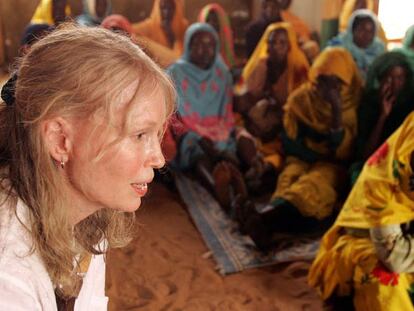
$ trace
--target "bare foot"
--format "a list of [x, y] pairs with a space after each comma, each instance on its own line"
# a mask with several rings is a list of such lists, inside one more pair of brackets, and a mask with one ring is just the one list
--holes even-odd
[[231, 202], [231, 196], [230, 191], [232, 175], [229, 166], [227, 162], [220, 162], [216, 164], [213, 170], [214, 188], [215, 193], [217, 199], [222, 207], [227, 211], [229, 210]]
[[233, 165], [234, 164], [228, 163], [228, 166], [231, 173], [232, 180], [231, 180], [235, 195], [240, 195], [243, 199], [247, 198], [248, 194], [247, 188], [242, 175], [238, 168]]

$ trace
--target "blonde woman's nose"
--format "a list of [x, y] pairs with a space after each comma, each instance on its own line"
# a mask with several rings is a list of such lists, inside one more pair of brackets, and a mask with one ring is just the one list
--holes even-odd
[[160, 168], [164, 167], [164, 166], [166, 162], [163, 154], [162, 151], [160, 143], [156, 142], [158, 143], [154, 144], [154, 147], [152, 151], [149, 155], [150, 159], [150, 166], [156, 169], [160, 169]]

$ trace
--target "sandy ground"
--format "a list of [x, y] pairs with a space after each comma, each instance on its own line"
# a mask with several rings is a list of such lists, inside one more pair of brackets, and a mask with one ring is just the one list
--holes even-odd
[[107, 284], [107, 293], [110, 299], [109, 310], [170, 310], [174, 311], [183, 310], [195, 311], [216, 310], [286, 311], [307, 310], [322, 310], [322, 303], [314, 291], [306, 285], [306, 276], [309, 262], [297, 262], [264, 268], [247, 270], [243, 272], [223, 277], [216, 271], [214, 259], [208, 256], [208, 250], [199, 233], [195, 227], [178, 195], [159, 184], [154, 184], [150, 194], [137, 213], [139, 225], [138, 236], [127, 248], [110, 252], [108, 259]]

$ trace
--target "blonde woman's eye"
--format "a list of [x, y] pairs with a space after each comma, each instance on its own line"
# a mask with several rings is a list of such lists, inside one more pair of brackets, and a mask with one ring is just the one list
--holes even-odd
[[140, 133], [136, 135], [137, 140], [142, 140], [144, 138], [145, 134], [146, 133]]

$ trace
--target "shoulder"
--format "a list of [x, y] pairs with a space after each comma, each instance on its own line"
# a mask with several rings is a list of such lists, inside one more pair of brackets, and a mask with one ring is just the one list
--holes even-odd
[[22, 202], [18, 202], [15, 213], [13, 208], [8, 204], [3, 204], [0, 208], [0, 220], [1, 224], [0, 239], [0, 306], [3, 301], [8, 301], [9, 306], [16, 306], [16, 311], [21, 306], [32, 306], [36, 310], [55, 308], [55, 300], [53, 286], [47, 272], [39, 255], [35, 252], [31, 252], [32, 242], [29, 233], [20, 221], [24, 222], [26, 218], [25, 213], [25, 207]]

